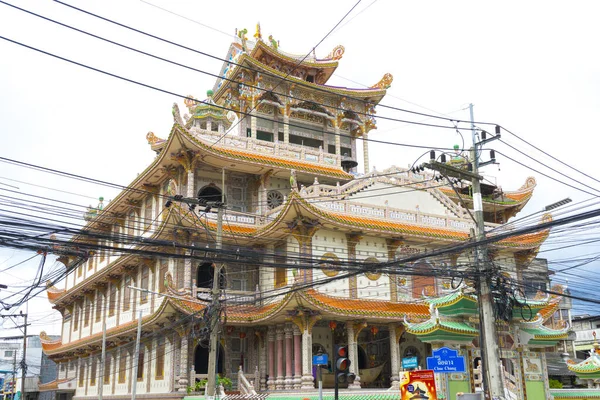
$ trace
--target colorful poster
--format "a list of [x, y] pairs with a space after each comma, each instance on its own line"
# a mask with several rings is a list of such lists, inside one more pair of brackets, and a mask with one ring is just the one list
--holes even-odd
[[437, 400], [434, 371], [432, 370], [416, 370], [414, 371], [409, 371], [403, 372], [400, 390], [400, 400], [416, 400], [420, 399], [425, 400]]

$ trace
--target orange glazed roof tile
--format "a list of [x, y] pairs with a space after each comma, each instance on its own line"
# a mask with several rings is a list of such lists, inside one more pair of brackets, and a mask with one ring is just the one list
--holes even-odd
[[407, 315], [423, 317], [429, 317], [430, 315], [428, 304], [422, 303], [408, 303], [404, 302], [396, 303], [387, 301], [355, 299], [336, 297], [323, 294], [313, 289], [308, 289], [302, 294], [308, 301], [321, 307], [341, 314], [352, 316], [359, 315], [388, 318], [391, 317], [401, 317]]

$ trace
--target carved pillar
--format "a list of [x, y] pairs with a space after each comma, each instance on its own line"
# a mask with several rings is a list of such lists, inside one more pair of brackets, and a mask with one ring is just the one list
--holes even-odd
[[[386, 239], [387, 250], [388, 254], [388, 261], [394, 261], [395, 259], [397, 249], [402, 243], [402, 241], [398, 239]], [[390, 302], [398, 302], [398, 276], [394, 274], [389, 274], [390, 296]]]
[[284, 144], [289, 144], [289, 112], [287, 109], [283, 116], [284, 126]]
[[312, 330], [307, 330], [307, 329], [302, 332], [302, 368], [301, 389], [306, 390], [314, 390], [314, 385], [312, 371]]
[[191, 168], [191, 169], [187, 171], [187, 192], [186, 196], [191, 198], [195, 198], [196, 197], [195, 190], [195, 177], [194, 168]]
[[[186, 249], [185, 253], [186, 257], [184, 260], [184, 269], [183, 288], [187, 291], [191, 292], [192, 290], [191, 284], [192, 280], [192, 266], [191, 251]], [[159, 277], [161, 279], [165, 279], [160, 277]]]
[[268, 359], [268, 375], [267, 386], [268, 390], [275, 390], [275, 330], [273, 326], [269, 326], [267, 335], [268, 341], [268, 353], [267, 351]]
[[301, 341], [302, 337], [302, 333], [297, 325], [293, 325], [294, 354], [294, 371], [293, 388], [297, 390], [301, 388], [302, 380], [301, 378], [302, 374], [302, 346]]
[[341, 162], [341, 136], [340, 129], [338, 123], [336, 123], [334, 127], [335, 129], [335, 153], [337, 157], [338, 162]]
[[277, 348], [277, 376], [275, 384], [277, 390], [284, 390], [284, 381], [285, 377], [284, 372], [284, 352], [283, 354], [284, 349], [283, 345], [284, 339], [284, 331], [283, 326], [277, 326], [276, 334]]
[[316, 323], [321, 317], [317, 312], [309, 310], [307, 311], [302, 311], [300, 315], [292, 318], [292, 322], [297, 325], [302, 333], [302, 367], [301, 390], [314, 390], [314, 379], [312, 373], [312, 329]]
[[289, 390], [293, 389], [293, 372], [292, 367], [293, 357], [293, 345], [292, 341], [293, 337], [292, 327], [287, 323], [284, 330], [285, 336], [285, 382], [284, 380], [285, 389]]
[[[171, 153], [171, 159], [178, 162], [183, 168], [187, 175], [186, 174], [187, 179], [186, 190], [185, 192], [187, 197], [196, 197], [194, 192], [195, 188], [195, 177], [194, 173], [197, 157], [196, 159], [197, 151], [189, 150], [184, 148], [175, 153]], [[178, 193], [173, 194], [183, 194], [183, 192]]]
[[[350, 264], [356, 261], [356, 246], [362, 238], [361, 234], [353, 233], [347, 233], [346, 235], [348, 255], [348, 260]], [[358, 297], [357, 288], [357, 276], [353, 275], [348, 278], [349, 284], [349, 297], [354, 299]]]
[[363, 147], [364, 167], [364, 173], [366, 174], [370, 172], [369, 167], [369, 162], [368, 141], [368, 133], [365, 131], [363, 135]]
[[399, 375], [400, 371], [399, 348], [399, 338], [402, 333], [404, 329], [403, 325], [398, 325], [394, 323], [389, 325], [390, 354], [391, 358], [391, 390], [399, 390], [400, 379]]
[[267, 368], [267, 338], [264, 331], [260, 330], [255, 332], [258, 343], [259, 361], [258, 360], [260, 377], [255, 377], [255, 382], [259, 383], [258, 389], [261, 391], [267, 390], [266, 382]]
[[188, 386], [190, 382], [188, 374], [189, 374], [188, 361], [189, 349], [188, 344], [189, 346], [188, 331], [186, 330], [182, 330], [178, 332], [181, 338], [180, 361], [180, 373], [178, 382], [178, 392], [186, 392]]
[[256, 111], [253, 109], [251, 112], [250, 118], [251, 136], [252, 139], [256, 139], [257, 137], [257, 122]]
[[[297, 219], [288, 224], [290, 231], [294, 238], [298, 241], [300, 257], [308, 259], [312, 258], [312, 237], [319, 228], [320, 224], [318, 220], [313, 220], [297, 218]], [[312, 268], [300, 270], [300, 276], [299, 281], [304, 284], [312, 282]]]
[[348, 354], [350, 363], [349, 371], [355, 374], [355, 380], [353, 384], [349, 385], [349, 389], [360, 389], [361, 387], [360, 381], [358, 360], [357, 337], [355, 333], [354, 324], [352, 321], [348, 321], [346, 324], [348, 347]]

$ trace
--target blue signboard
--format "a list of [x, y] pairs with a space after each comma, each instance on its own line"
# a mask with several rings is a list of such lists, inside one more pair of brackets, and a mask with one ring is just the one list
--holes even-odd
[[323, 354], [321, 355], [314, 355], [313, 358], [313, 365], [328, 365], [328, 356], [327, 354]]
[[427, 369], [430, 369], [437, 373], [466, 372], [466, 364], [464, 356], [459, 356], [458, 351], [445, 347], [433, 351], [433, 357], [427, 357]]
[[416, 356], [414, 357], [406, 357], [402, 358], [402, 368], [407, 369], [417, 368], [418, 364], [418, 361]]

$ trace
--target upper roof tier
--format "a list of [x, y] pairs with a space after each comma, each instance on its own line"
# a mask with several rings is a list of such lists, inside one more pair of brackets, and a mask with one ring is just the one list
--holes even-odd
[[282, 51], [279, 46], [279, 42], [270, 35], [265, 42], [260, 31], [260, 25], [258, 25], [254, 35], [255, 41], [247, 40], [247, 29], [238, 30], [236, 41], [231, 44], [226, 59], [222, 67], [217, 81], [214, 86], [215, 98], [217, 102], [227, 92], [226, 88], [232, 84], [237, 86], [240, 82], [244, 83], [246, 78], [238, 76], [242, 73], [251, 74], [260, 73], [277, 78], [284, 79], [292, 84], [296, 83], [310, 88], [327, 87], [336, 94], [361, 98], [376, 105], [383, 97], [386, 89], [390, 87], [393, 78], [391, 74], [385, 74], [381, 80], [369, 88], [351, 88], [328, 86], [326, 84], [333, 74], [345, 50], [343, 46], [337, 45], [325, 58], [317, 58], [315, 52], [302, 55], [291, 54]]

